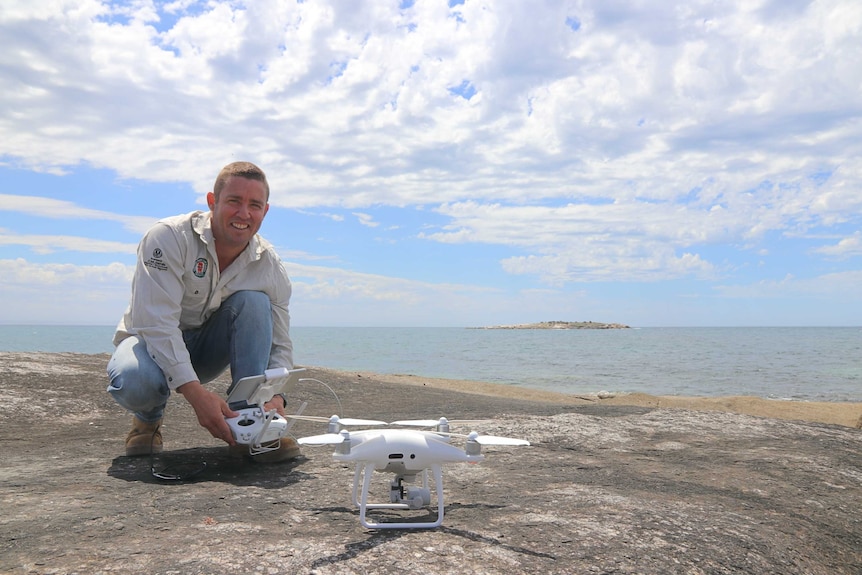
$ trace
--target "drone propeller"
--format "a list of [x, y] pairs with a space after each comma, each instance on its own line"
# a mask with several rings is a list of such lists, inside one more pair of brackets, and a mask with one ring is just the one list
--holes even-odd
[[370, 426], [387, 425], [386, 422], [377, 420], [350, 418], [341, 418], [335, 415], [328, 417], [315, 416], [295, 415], [287, 415], [285, 418], [292, 419], [328, 423], [334, 423], [346, 426]]
[[455, 433], [451, 432], [433, 432], [439, 435], [443, 435], [451, 437], [458, 437], [467, 439], [469, 441], [473, 441], [481, 445], [516, 446], [529, 446], [530, 444], [528, 440], [489, 435], [480, 435], [477, 431], [473, 431], [468, 434]]
[[300, 438], [296, 441], [300, 444], [307, 445], [326, 445], [339, 444], [344, 442], [346, 438], [340, 434], [328, 433], [319, 435]]
[[475, 441], [481, 445], [522, 446], [528, 446], [531, 444], [527, 440], [497, 436], [487, 435], [481, 435], [474, 431], [467, 435], [451, 434], [462, 437], [466, 437], [468, 441]]
[[437, 419], [400, 420], [400, 421], [391, 422], [390, 425], [408, 426], [415, 427], [433, 427], [441, 425], [474, 425], [487, 422], [489, 420], [449, 420], [444, 417]]

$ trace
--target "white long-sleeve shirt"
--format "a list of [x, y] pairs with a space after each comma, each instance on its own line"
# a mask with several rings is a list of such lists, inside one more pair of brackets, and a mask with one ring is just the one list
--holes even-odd
[[183, 330], [200, 328], [232, 293], [243, 290], [261, 291], [267, 294], [271, 302], [273, 325], [273, 340], [268, 368], [293, 368], [293, 348], [289, 333], [289, 317], [288, 306], [292, 288], [289, 278], [274, 249], [266, 240], [256, 235], [239, 257], [220, 274], [211, 226], [211, 213], [198, 211], [161, 220], [145, 234], [138, 247], [136, 270], [133, 278], [130, 304], [117, 328], [113, 341], [115, 346], [131, 335], [136, 335], [145, 341], [149, 353], [165, 374], [169, 388], [174, 389], [188, 382], [199, 379], [193, 368], [182, 335]]

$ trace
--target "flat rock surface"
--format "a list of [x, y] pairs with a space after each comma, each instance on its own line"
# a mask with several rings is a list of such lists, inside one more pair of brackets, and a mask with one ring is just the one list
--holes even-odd
[[[311, 369], [308, 376], [324, 382], [304, 381], [291, 395], [291, 401], [308, 400], [307, 413], [396, 420], [435, 417], [491, 419], [475, 428], [481, 432], [529, 439], [532, 447], [485, 447], [486, 460], [478, 465], [452, 464], [444, 469], [445, 521], [435, 530], [369, 530], [362, 527], [350, 498], [353, 470], [331, 461], [331, 448], [304, 448], [304, 456], [293, 462], [269, 465], [229, 458], [226, 448], [199, 427], [191, 409], [180, 396], [170, 399], [164, 425], [166, 451], [152, 463], [190, 470], [205, 462], [207, 468], [191, 481], [167, 482], [151, 477], [149, 458], [125, 458], [121, 447], [131, 419], [106, 394], [106, 355], [0, 353], [0, 456], [0, 573], [138, 573], [157, 574], [394, 573], [783, 574], [829, 575], [862, 573], [862, 431], [851, 427], [714, 412], [604, 404], [600, 402], [562, 403], [463, 393], [431, 386], [402, 385], [363, 375]], [[376, 512], [377, 520], [436, 518], [433, 506], [425, 512]], [[375, 474], [371, 492], [387, 499], [389, 475]], [[323, 425], [300, 421], [292, 430], [299, 436], [324, 432]], [[224, 378], [213, 385], [226, 389]]]

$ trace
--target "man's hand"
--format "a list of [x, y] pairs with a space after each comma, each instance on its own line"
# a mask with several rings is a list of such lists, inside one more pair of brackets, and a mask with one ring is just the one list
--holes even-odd
[[283, 397], [277, 395], [264, 405], [264, 411], [267, 412], [272, 409], [275, 409], [279, 415], [283, 416], [284, 418], [285, 414], [284, 408], [286, 407], [285, 401]]
[[197, 416], [199, 424], [210, 432], [213, 437], [220, 439], [231, 445], [236, 444], [229, 426], [225, 420], [226, 417], [236, 417], [238, 413], [230, 409], [226, 401], [217, 394], [206, 389], [197, 381], [191, 381], [178, 387], [177, 391], [183, 395], [193, 408]]

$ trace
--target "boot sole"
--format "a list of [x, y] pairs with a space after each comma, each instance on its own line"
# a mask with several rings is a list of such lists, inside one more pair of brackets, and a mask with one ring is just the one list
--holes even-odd
[[141, 445], [139, 446], [132, 446], [126, 447], [125, 454], [126, 452], [126, 456], [139, 456], [155, 454], [161, 453], [163, 450], [163, 445]]
[[293, 449], [285, 450], [280, 449], [275, 451], [265, 453], [251, 457], [252, 460], [261, 463], [278, 463], [290, 460], [295, 459], [301, 455], [301, 451], [298, 447]]

